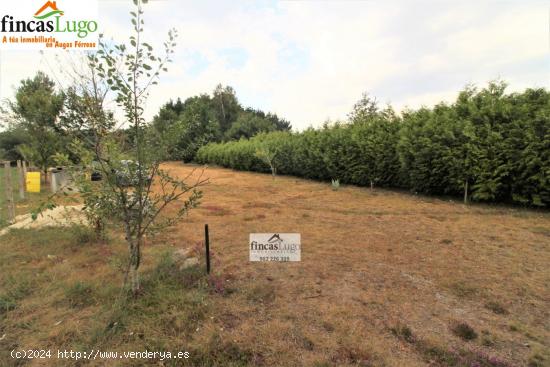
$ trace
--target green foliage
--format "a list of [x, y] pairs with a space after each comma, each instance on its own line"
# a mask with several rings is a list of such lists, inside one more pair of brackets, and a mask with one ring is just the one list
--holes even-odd
[[62, 148], [62, 137], [56, 124], [56, 122], [62, 110], [64, 101], [64, 94], [55, 92], [55, 84], [48, 76], [41, 72], [39, 72], [31, 79], [22, 80], [16, 92], [15, 101], [12, 105], [12, 110], [20, 121], [19, 127], [25, 130], [28, 136], [28, 140], [25, 144], [19, 145], [17, 152], [27, 160], [32, 162], [40, 167], [44, 173], [53, 162], [52, 157], [56, 152]]
[[407, 188], [416, 193], [464, 196], [465, 200], [515, 203], [536, 206], [550, 205], [550, 93], [543, 89], [527, 89], [522, 93], [504, 94], [506, 84], [494, 81], [481, 91], [469, 86], [462, 91], [454, 104], [439, 104], [431, 109], [406, 110], [398, 116], [390, 107], [380, 110], [374, 101], [365, 95], [354, 107], [348, 123], [327, 123], [320, 129], [308, 129], [300, 133], [278, 132], [256, 135], [250, 139], [207, 145], [198, 150], [197, 160], [202, 163], [209, 163], [241, 170], [270, 172], [270, 164], [256, 155], [258, 150], [267, 149], [275, 153], [277, 173], [328, 181], [338, 176], [341, 183], [369, 186]]
[[261, 132], [270, 132], [276, 130], [276, 126], [272, 122], [253, 113], [249, 112], [244, 112], [239, 114], [238, 118], [232, 124], [225, 134], [226, 140], [236, 140], [242, 138], [249, 138]]
[[24, 275], [19, 277], [9, 276], [5, 279], [2, 285], [0, 295], [0, 316], [16, 308], [19, 301], [29, 295], [33, 289], [33, 280], [31, 276], [25, 273]]
[[100, 238], [103, 233], [97, 234], [90, 228], [86, 226], [80, 225], [75, 224], [68, 229], [73, 233], [76, 245], [86, 245], [91, 243], [97, 239]]
[[416, 339], [410, 327], [404, 324], [399, 323], [395, 326], [390, 328], [390, 330], [396, 337], [409, 343], [413, 343], [417, 340]]
[[65, 291], [65, 300], [68, 306], [75, 308], [83, 308], [92, 305], [94, 302], [93, 289], [91, 285], [84, 282], [78, 281], [72, 285], [67, 287]]
[[210, 340], [199, 348], [190, 350], [190, 356], [189, 360], [184, 361], [184, 366], [197, 366], [228, 367], [238, 367], [262, 365], [263, 357], [258, 351], [249, 349], [238, 344], [234, 341], [229, 340], [225, 340], [216, 333], [211, 336]]
[[256, 150], [255, 155], [258, 158], [268, 165], [271, 171], [273, 176], [275, 176], [277, 171], [277, 167], [276, 163], [277, 153], [274, 149], [270, 149], [270, 147], [268, 146], [262, 146]]
[[248, 108], [244, 109], [240, 104], [232, 87], [218, 85], [211, 95], [205, 94], [188, 98], [183, 103], [179, 98], [175, 101], [170, 101], [163, 106], [154, 118], [150, 128], [150, 134], [156, 138], [157, 144], [165, 159], [189, 161], [195, 160], [196, 153], [199, 148], [211, 142], [218, 142], [222, 140], [237, 140], [241, 138], [249, 138], [260, 133], [291, 130], [290, 123], [274, 114]]
[[[195, 179], [191, 174], [184, 180], [195, 180], [190, 184], [171, 176], [169, 172], [159, 167], [166, 150], [160, 135], [153, 134], [144, 117], [144, 108], [152, 86], [158, 84], [160, 73], [167, 71], [167, 66], [172, 60], [177, 34], [175, 29], [169, 30], [163, 53], [158, 56], [151, 45], [144, 41], [144, 0], [134, 0], [135, 6], [130, 18], [133, 31], [127, 43], [114, 43], [101, 37], [98, 52], [88, 54], [83, 66], [85, 71], [77, 76], [73, 86], [66, 91], [66, 101], [67, 111], [60, 118], [64, 134], [71, 139], [65, 147], [70, 154], [55, 154], [56, 159], [70, 165], [70, 156], [76, 157], [78, 166], [73, 164], [67, 170], [83, 201], [86, 215], [100, 237], [105, 224], [114, 224], [123, 230], [129, 251], [129, 257], [125, 272], [125, 285], [130, 284], [134, 295], [139, 294], [140, 286], [138, 269], [141, 263], [141, 248], [145, 234], [152, 234], [174, 223], [198, 204], [202, 194], [198, 189], [208, 181], [201, 176]], [[124, 116], [128, 128], [124, 131], [115, 128], [114, 114], [106, 108], [106, 96], [114, 99]], [[187, 119], [193, 123], [203, 119], [201, 104], [195, 104], [187, 111], [191, 116]], [[169, 204], [177, 201], [177, 209], [167, 216], [159, 215]], [[101, 176], [101, 181], [90, 181], [92, 174]], [[170, 132], [171, 126], [160, 132]], [[88, 233], [82, 240], [90, 240]], [[55, 205], [50, 202], [44, 205]]]
[[213, 92], [212, 101], [212, 105], [220, 125], [222, 131], [227, 131], [231, 125], [232, 122], [236, 120], [238, 115], [242, 108], [237, 98], [235, 90], [230, 86], [223, 86], [219, 83]]
[[187, 161], [191, 161], [200, 147], [212, 141], [219, 141], [221, 136], [220, 126], [214, 112], [210, 107], [210, 98], [206, 95], [190, 98], [184, 103], [185, 107], [182, 111], [177, 122], [170, 131], [177, 140], [173, 146], [175, 157]]
[[0, 159], [12, 161], [23, 159], [23, 157], [18, 150], [18, 146], [24, 144], [28, 144], [30, 139], [30, 138], [26, 130], [21, 127], [15, 127], [5, 131], [0, 132]]

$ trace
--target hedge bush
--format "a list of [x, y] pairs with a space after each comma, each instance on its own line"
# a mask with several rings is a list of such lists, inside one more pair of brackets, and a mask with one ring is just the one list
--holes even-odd
[[441, 103], [430, 109], [407, 110], [398, 115], [389, 107], [384, 110], [373, 109], [353, 114], [347, 123], [326, 124], [320, 129], [308, 129], [300, 133], [278, 132], [257, 135], [252, 139], [206, 145], [197, 152], [197, 162], [214, 164], [239, 170], [270, 172], [269, 166], [258, 157], [256, 152], [263, 148], [275, 153], [275, 162], [278, 173], [325, 181], [338, 178], [341, 183], [370, 186], [405, 188], [424, 194], [465, 195], [474, 201], [512, 202], [537, 206], [547, 206], [550, 202], [550, 93], [544, 89], [528, 89], [522, 93], [505, 94], [505, 83], [490, 83], [486, 89], [478, 90], [470, 87], [460, 93], [456, 102], [451, 105]]

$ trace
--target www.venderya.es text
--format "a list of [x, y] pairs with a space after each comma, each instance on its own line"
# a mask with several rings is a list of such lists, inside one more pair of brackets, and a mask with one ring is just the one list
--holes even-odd
[[37, 349], [13, 349], [10, 354], [13, 359], [50, 359], [54, 358], [61, 359], [84, 360], [115, 359], [140, 359], [161, 360], [174, 359], [188, 359], [191, 355], [186, 351], [178, 351], [174, 352], [166, 351], [111, 351], [93, 350], [85, 351], [63, 350]]

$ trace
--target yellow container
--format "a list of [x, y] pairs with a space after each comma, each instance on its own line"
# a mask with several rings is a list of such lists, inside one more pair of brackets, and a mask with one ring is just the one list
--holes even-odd
[[26, 179], [26, 184], [27, 192], [35, 192], [39, 193], [41, 188], [40, 187], [41, 181], [40, 183], [41, 176], [40, 172], [27, 172]]

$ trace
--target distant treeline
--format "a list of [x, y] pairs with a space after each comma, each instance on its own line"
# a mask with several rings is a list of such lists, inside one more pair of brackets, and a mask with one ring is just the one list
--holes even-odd
[[[218, 84], [211, 94], [201, 94], [184, 99], [170, 100], [161, 107], [146, 130], [151, 146], [158, 147], [158, 153], [166, 160], [182, 160], [188, 162], [194, 160], [197, 150], [206, 143], [227, 141], [248, 138], [263, 132], [291, 131], [291, 123], [273, 113], [242, 106], [233, 87]], [[10, 109], [18, 118], [8, 124], [6, 131], [0, 131], [0, 160], [10, 160], [25, 159], [36, 162], [42, 167], [54, 164], [52, 157], [57, 153], [67, 154], [67, 132], [76, 123], [80, 121], [79, 113], [83, 110], [83, 99], [76, 94], [74, 88], [62, 92], [56, 90], [54, 81], [41, 71], [32, 78], [22, 80], [17, 90], [15, 101], [10, 105]], [[116, 139], [123, 142], [126, 150], [130, 150], [135, 139], [133, 128], [114, 128], [117, 124], [111, 111], [108, 111], [110, 119], [109, 132], [119, 137]], [[77, 162], [78, 157], [70, 157]]]
[[404, 188], [420, 193], [465, 196], [473, 201], [511, 202], [536, 206], [550, 205], [550, 93], [544, 89], [528, 89], [521, 93], [505, 94], [506, 83], [493, 82], [481, 91], [471, 86], [460, 92], [454, 104], [441, 103], [432, 108], [421, 108], [396, 114], [391, 107], [380, 109], [367, 95], [356, 104], [347, 122], [328, 124], [319, 129], [311, 128], [300, 133], [282, 132], [262, 133], [250, 139], [209, 144], [199, 149], [196, 159], [201, 163], [215, 164], [240, 170], [270, 172], [270, 167], [263, 158], [268, 153], [278, 173], [325, 181], [338, 178], [341, 183], [369, 186]]
[[194, 160], [197, 150], [202, 146], [208, 143], [235, 140], [242, 138], [248, 138], [263, 132], [288, 131], [292, 128], [290, 122], [274, 114], [251, 108], [244, 108], [239, 102], [234, 89], [229, 86], [218, 85], [211, 95], [206, 94], [190, 97], [182, 101], [178, 98], [175, 102], [170, 101], [161, 107], [158, 113], [153, 119], [150, 132], [160, 140], [166, 149], [165, 159], [189, 161]]

